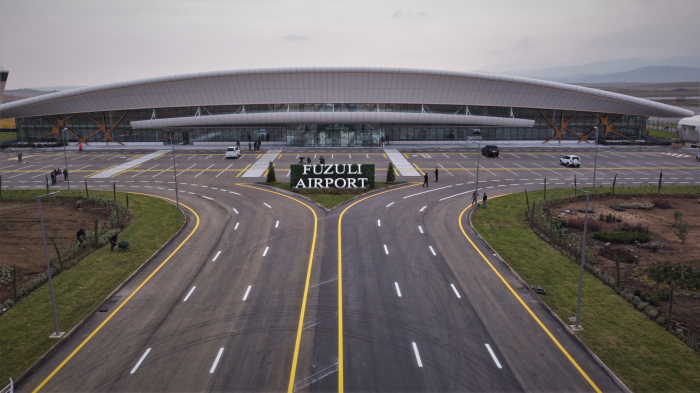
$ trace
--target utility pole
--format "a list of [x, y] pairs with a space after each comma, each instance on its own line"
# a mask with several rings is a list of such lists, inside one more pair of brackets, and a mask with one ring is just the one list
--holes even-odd
[[[66, 147], [65, 147], [67, 142], [65, 136], [65, 131], [67, 131], [67, 128], [64, 128], [62, 131], [64, 135], [63, 136], [63, 147], [64, 153], [65, 167], [66, 171], [68, 168], [66, 151]], [[70, 172], [67, 181], [67, 185], [68, 191], [70, 191]]]
[[595, 131], [596, 144], [595, 145], [595, 155], [594, 166], [593, 183], [593, 187], [596, 187], [596, 182], [597, 162], [598, 142], [598, 126], [594, 127]]
[[38, 205], [39, 209], [43, 240], [45, 255], [47, 270], [47, 274], [50, 291], [55, 331], [49, 338], [59, 338], [63, 336], [64, 332], [59, 331], [54, 293], [52, 282], [52, 277], [45, 231], [41, 201], [41, 198], [50, 196], [58, 193], [58, 191], [40, 196], [37, 196]]

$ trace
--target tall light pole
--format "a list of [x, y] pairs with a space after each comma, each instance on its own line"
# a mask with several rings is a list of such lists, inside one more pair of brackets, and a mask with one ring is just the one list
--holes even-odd
[[58, 338], [62, 337], [64, 333], [59, 331], [55, 301], [53, 288], [52, 283], [52, 277], [49, 257], [44, 224], [41, 200], [42, 197], [47, 197], [58, 193], [58, 191], [55, 192], [39, 196], [37, 198], [40, 215], [40, 219], [42, 231], [43, 240], [45, 255], [47, 270], [47, 275], [49, 284], [51, 301], [52, 305], [54, 323], [55, 327], [55, 332], [49, 338]]
[[171, 132], [172, 152], [173, 165], [174, 175], [175, 186], [176, 196], [176, 204], [177, 208], [178, 224], [180, 221], [180, 217], [179, 198], [177, 180], [176, 164], [175, 159], [175, 148], [174, 150], [175, 143], [174, 136], [174, 132]]
[[[63, 131], [63, 147], [64, 153], [65, 167], [66, 171], [68, 168], [66, 151], [66, 147], [65, 147], [67, 142], [65, 136], [65, 131], [67, 131], [67, 128], [65, 128], [61, 131]], [[70, 182], [69, 178], [71, 178], [69, 176], [67, 180], [67, 186], [69, 192], [70, 190]], [[70, 172], [69, 175], [70, 176]]]
[[595, 131], [595, 139], [596, 137], [595, 150], [594, 168], [593, 181], [593, 187], [597, 186], [596, 185], [596, 180], [597, 164], [597, 160], [598, 142], [598, 126], [594, 127]]
[[586, 244], [587, 228], [587, 222], [589, 206], [589, 191], [585, 191], [577, 188], [574, 190], [580, 191], [586, 194], [586, 204], [584, 222], [584, 229], [582, 242], [581, 255], [580, 271], [579, 284], [577, 306], [576, 314], [575, 319], [575, 324], [573, 327], [574, 330], [580, 330], [580, 310], [581, 306], [582, 286], [583, 274], [585, 259]]
[[481, 154], [480, 149], [480, 143], [477, 143], [477, 168], [476, 175], [475, 194], [477, 198], [477, 200], [476, 201], [472, 200], [472, 203], [476, 204], [476, 205], [474, 209], [474, 216], [476, 217], [477, 212], [478, 208], [478, 194], [479, 176], [480, 158]]

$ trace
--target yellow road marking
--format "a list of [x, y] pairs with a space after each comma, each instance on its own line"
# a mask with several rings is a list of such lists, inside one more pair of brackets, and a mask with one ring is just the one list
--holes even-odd
[[[339, 393], [344, 393], [344, 372], [343, 339], [343, 325], [342, 290], [342, 223], [342, 219], [346, 211], [358, 203], [375, 196], [390, 192], [399, 190], [420, 184], [421, 183], [414, 183], [409, 185], [394, 189], [381, 192], [368, 196], [357, 201], [345, 208], [339, 217], [338, 226], [338, 319], [338, 372], [338, 389]], [[291, 389], [288, 393], [292, 393]]]
[[409, 156], [405, 153], [403, 153], [406, 158], [409, 158]]
[[270, 171], [268, 170], [267, 169], [263, 175], [263, 177], [266, 177], [268, 172]]
[[423, 175], [425, 175], [425, 172], [418, 167], [417, 164], [413, 163], [414, 167]]
[[459, 225], [463, 234], [469, 242], [505, 285], [538, 324], [580, 373], [597, 393], [601, 393], [601, 391], [585, 372], [571, 356], [528, 306], [491, 263], [478, 248], [464, 230], [462, 223], [462, 218], [464, 214], [472, 206], [467, 206], [461, 213], [459, 217]]
[[[84, 339], [78, 347], [70, 353], [67, 358], [56, 367], [51, 374], [44, 379], [39, 386], [32, 391], [32, 393], [36, 393], [59, 371], [63, 368], [68, 361], [72, 359], [77, 352], [92, 339], [95, 334], [100, 331], [105, 324], [107, 324], [116, 313], [120, 311], [123, 306], [158, 272], [179, 250], [190, 238], [198, 228], [200, 221], [199, 217], [193, 209], [183, 204], [179, 204], [191, 211], [195, 216], [197, 221], [194, 228], [185, 239], [135, 290], [101, 323], [88, 337]], [[129, 193], [134, 194], [142, 195], [154, 197], [175, 203], [175, 201], [171, 199], [154, 195], [132, 192]]]
[[263, 154], [259, 154], [256, 158], [257, 159], [259, 159], [262, 155]]
[[106, 171], [115, 167], [119, 165], [119, 164], [108, 167], [102, 170], [98, 170], [91, 175], [85, 177], [89, 177], [102, 172]]
[[315, 248], [315, 246], [317, 235], [317, 227], [318, 219], [316, 213], [310, 206], [305, 203], [287, 195], [273, 191], [251, 186], [244, 184], [236, 183], [236, 185], [276, 194], [287, 198], [301, 204], [306, 207], [312, 212], [314, 219], [314, 230], [308, 266], [302, 303], [296, 339], [292, 365], [288, 387], [288, 393], [294, 393], [294, 383], [296, 372], [301, 337], [303, 329], [303, 324], [307, 300]]
[[248, 169], [251, 165], [252, 164], [248, 164], [243, 170], [242, 169], [240, 173], [239, 171], [239, 174], [235, 177], [238, 177]]
[[382, 153], [383, 157], [386, 158], [387, 158], [386, 154]]

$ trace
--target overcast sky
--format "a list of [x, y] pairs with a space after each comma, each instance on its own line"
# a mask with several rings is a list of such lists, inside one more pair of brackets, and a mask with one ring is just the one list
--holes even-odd
[[164, 75], [230, 69], [301, 66], [361, 66], [427, 68], [467, 71], [498, 64], [513, 64], [512, 69], [539, 68], [586, 63], [591, 61], [637, 57], [649, 59], [700, 55], [700, 0], [570, 0], [412, 1], [360, 0], [224, 1], [210, 0], [70, 1], [66, 0], [36, 1], [2, 0], [0, 4], [0, 66], [10, 70], [7, 89], [26, 87], [94, 85]]

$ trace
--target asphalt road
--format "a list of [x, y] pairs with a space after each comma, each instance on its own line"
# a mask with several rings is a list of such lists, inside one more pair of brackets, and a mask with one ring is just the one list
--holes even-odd
[[[500, 158], [480, 157], [474, 149], [419, 149], [401, 150], [412, 166], [431, 175], [429, 189], [413, 184], [373, 193], [328, 212], [304, 200], [253, 184], [264, 179], [241, 176], [260, 156], [254, 151], [237, 160], [224, 160], [220, 151], [176, 152], [179, 198], [189, 219], [181, 235], [114, 297], [108, 312], [98, 313], [20, 385], [18, 391], [119, 391], [591, 391], [618, 391], [617, 385], [497, 260], [480, 244], [461, 212], [468, 206], [478, 167], [480, 188], [491, 196], [542, 188], [546, 177], [548, 187], [567, 187], [575, 183], [593, 185], [592, 151], [581, 149], [583, 168], [565, 168], [556, 164], [561, 153], [540, 148], [505, 149]], [[173, 159], [167, 154], [105, 179], [91, 176], [150, 152], [127, 154], [105, 151], [68, 155], [72, 187], [98, 189], [116, 189], [174, 198]], [[605, 149], [598, 153], [596, 185], [611, 183], [617, 174], [617, 185], [656, 184], [661, 170], [664, 185], [700, 184], [700, 165], [686, 154], [662, 149]], [[24, 155], [29, 164], [18, 164], [13, 156], [0, 156], [2, 188], [44, 188], [47, 169], [64, 166], [62, 153], [44, 152]], [[378, 149], [321, 151], [285, 150], [275, 159], [278, 180], [285, 181], [287, 164], [297, 161], [297, 155], [325, 155], [327, 163], [375, 163], [378, 180], [382, 180], [390, 159]], [[422, 178], [399, 176], [399, 180], [422, 182]], [[433, 182], [435, 166], [439, 171], [439, 182]], [[64, 189], [67, 184], [61, 181], [52, 188]]]

